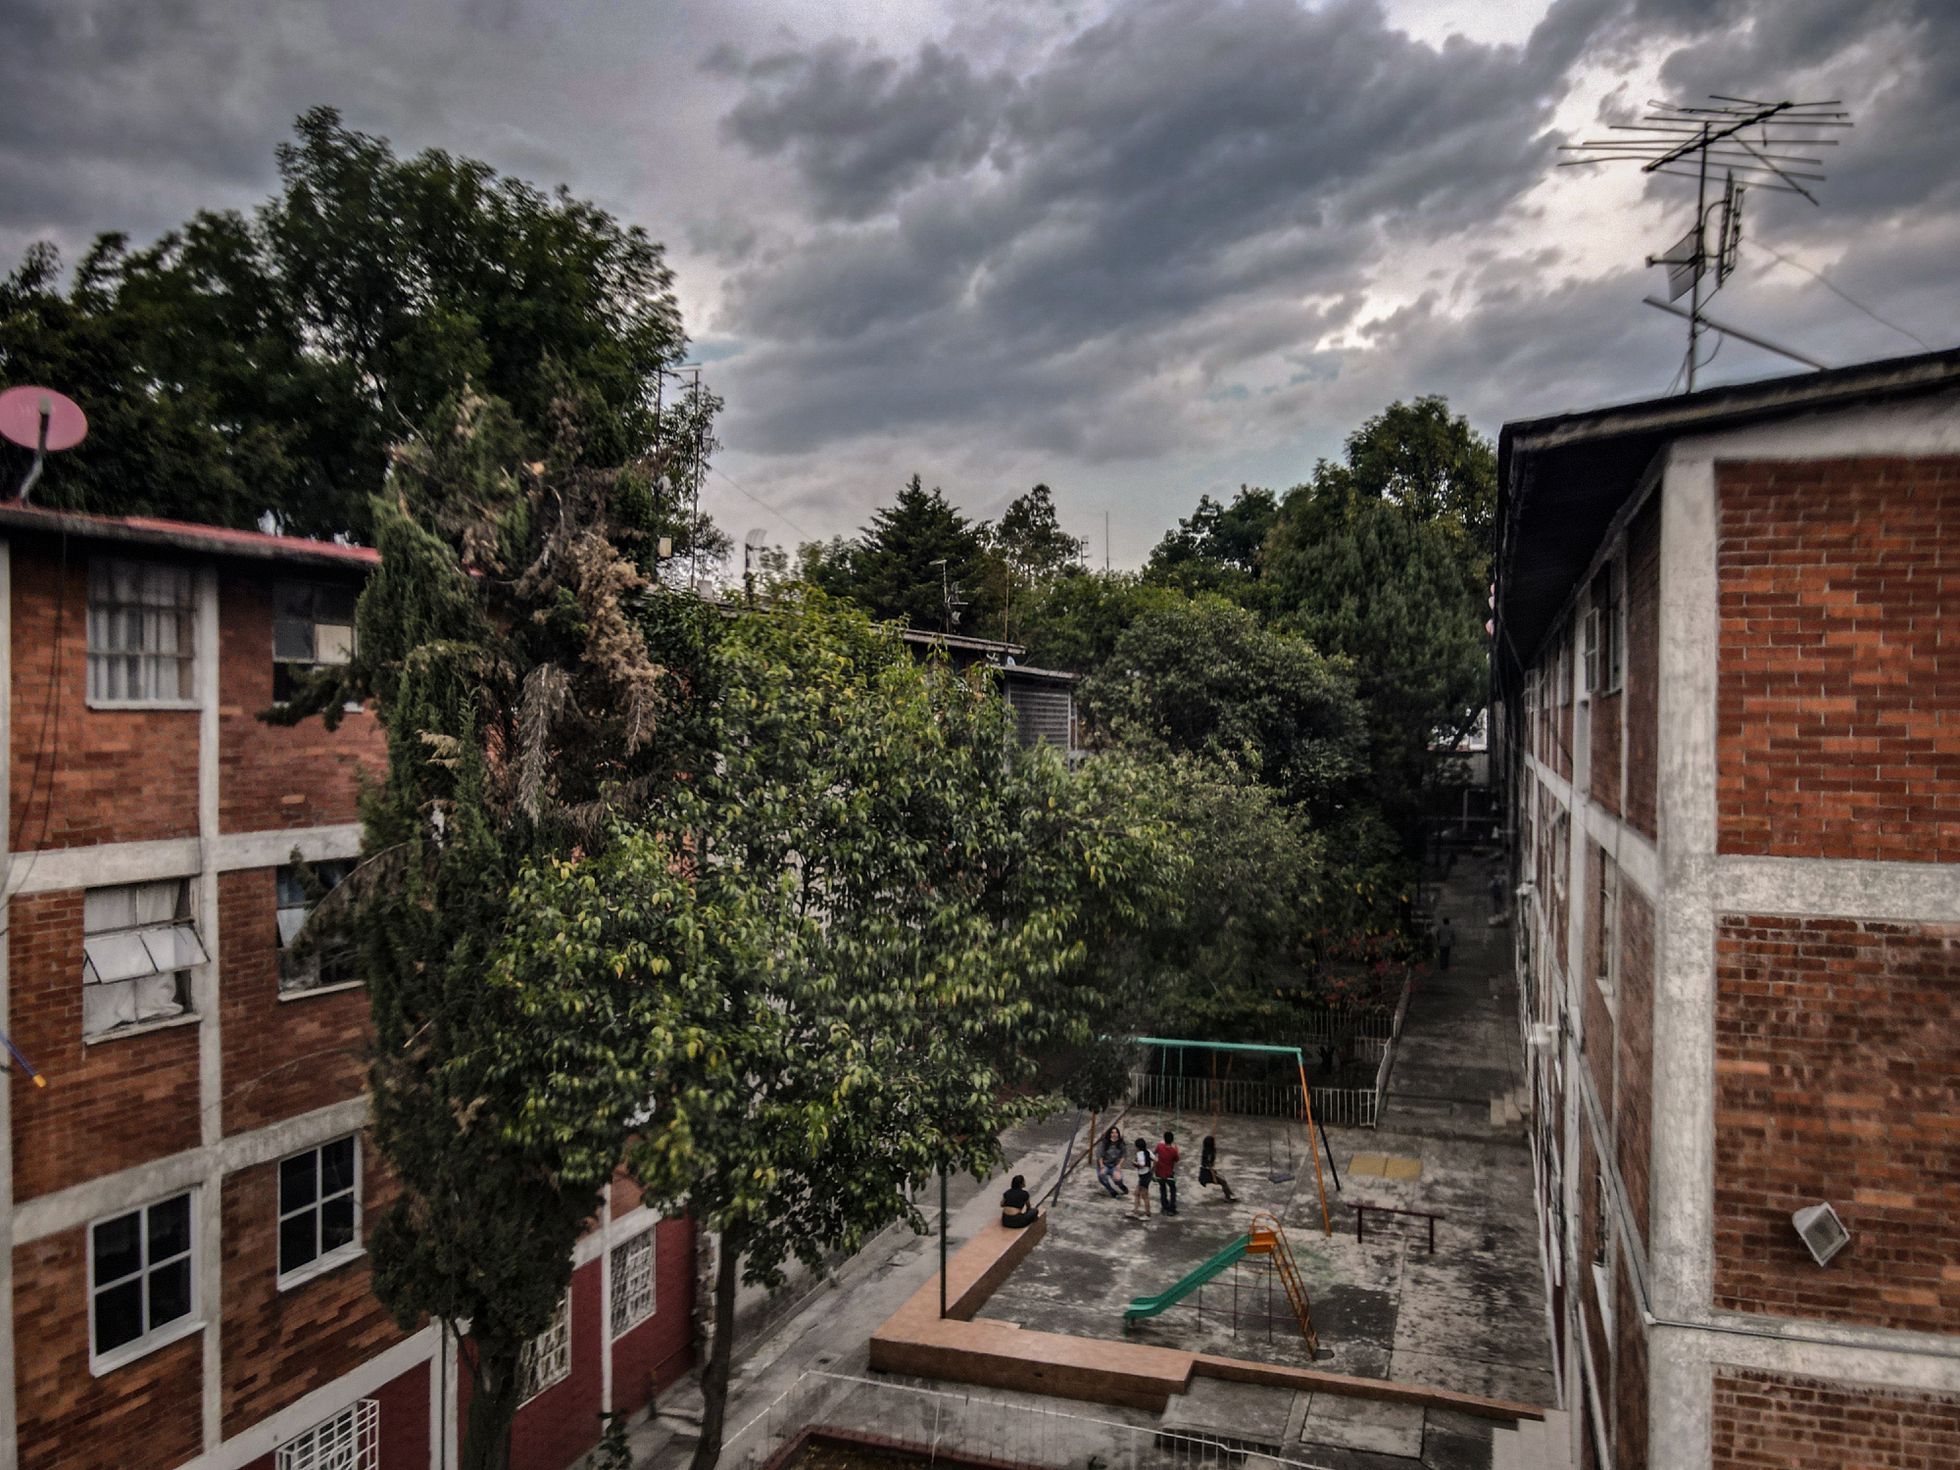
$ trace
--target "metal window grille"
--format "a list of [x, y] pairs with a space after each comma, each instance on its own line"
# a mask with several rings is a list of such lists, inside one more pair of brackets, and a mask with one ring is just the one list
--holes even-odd
[[611, 1334], [616, 1337], [651, 1317], [656, 1310], [654, 1229], [650, 1229], [614, 1247], [611, 1254], [611, 1293], [610, 1314]]
[[149, 703], [189, 701], [194, 698], [195, 608], [191, 571], [185, 567], [98, 558], [90, 566], [87, 624], [88, 696], [92, 701]]
[[568, 1287], [549, 1326], [524, 1347], [520, 1364], [520, 1403], [530, 1400], [546, 1389], [568, 1378], [571, 1370], [571, 1294]]
[[379, 1470], [379, 1411], [376, 1399], [362, 1399], [276, 1449], [276, 1470]]

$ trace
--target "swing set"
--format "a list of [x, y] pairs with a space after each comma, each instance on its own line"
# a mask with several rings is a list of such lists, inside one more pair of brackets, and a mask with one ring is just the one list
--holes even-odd
[[[1212, 1053], [1212, 1074], [1206, 1088], [1211, 1104], [1213, 1137], [1218, 1135], [1225, 1091], [1230, 1090], [1230, 1060], [1232, 1054], [1260, 1054], [1293, 1058], [1298, 1080], [1301, 1116], [1308, 1131], [1307, 1150], [1314, 1164], [1324, 1235], [1333, 1235], [1320, 1153], [1314, 1149], [1314, 1133], [1318, 1132], [1338, 1192], [1340, 1184], [1325, 1131], [1315, 1120], [1302, 1051], [1298, 1047], [1269, 1044], [1205, 1041], [1183, 1038], [1131, 1037], [1131, 1044], [1159, 1048], [1178, 1057], [1178, 1070], [1172, 1079], [1170, 1109], [1175, 1120], [1181, 1121], [1183, 1106], [1183, 1059], [1186, 1049], [1201, 1049]], [[1269, 1140], [1268, 1177], [1272, 1183], [1288, 1183], [1294, 1178], [1295, 1160], [1293, 1136], [1287, 1129], [1288, 1158], [1284, 1166], [1278, 1164], [1273, 1146]], [[1227, 1053], [1227, 1077], [1218, 1077], [1218, 1056]], [[1284, 1087], [1290, 1091], [1290, 1080]]]

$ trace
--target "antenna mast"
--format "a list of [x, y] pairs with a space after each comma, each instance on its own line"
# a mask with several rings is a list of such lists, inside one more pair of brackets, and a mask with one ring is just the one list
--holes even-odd
[[[1695, 391], [1700, 336], [1707, 330], [1743, 337], [1706, 319], [1703, 308], [1734, 270], [1741, 237], [1743, 195], [1750, 188], [1797, 194], [1817, 205], [1810, 185], [1824, 182], [1823, 159], [1805, 150], [1839, 145], [1833, 130], [1853, 126], [1840, 102], [1767, 101], [1714, 94], [1706, 107], [1656, 101], [1640, 122], [1609, 125], [1609, 130], [1633, 135], [1560, 145], [1573, 156], [1559, 162], [1562, 168], [1630, 160], [1640, 162], [1645, 173], [1695, 179], [1697, 186], [1695, 223], [1665, 254], [1647, 257], [1647, 264], [1667, 266], [1668, 295], [1664, 301], [1646, 297], [1646, 304], [1683, 315], [1672, 303], [1689, 294], [1686, 391]], [[1754, 344], [1815, 367], [1814, 360], [1750, 336]], [[1711, 184], [1719, 186], [1719, 197], [1710, 198]], [[1714, 282], [1706, 283], [1712, 265]]]

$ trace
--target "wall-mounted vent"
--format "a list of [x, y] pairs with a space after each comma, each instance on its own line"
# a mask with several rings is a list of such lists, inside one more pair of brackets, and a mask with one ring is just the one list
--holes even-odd
[[1850, 1235], [1831, 1204], [1824, 1202], [1802, 1208], [1792, 1214], [1793, 1226], [1818, 1264], [1825, 1265], [1849, 1243]]

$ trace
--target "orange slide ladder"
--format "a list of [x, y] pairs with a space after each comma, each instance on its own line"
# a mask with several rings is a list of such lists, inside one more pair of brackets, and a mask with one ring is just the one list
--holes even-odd
[[1319, 1350], [1317, 1335], [1312, 1323], [1310, 1303], [1292, 1251], [1280, 1221], [1272, 1214], [1260, 1210], [1252, 1215], [1248, 1253], [1270, 1254], [1309, 1350], [1317, 1354]]

